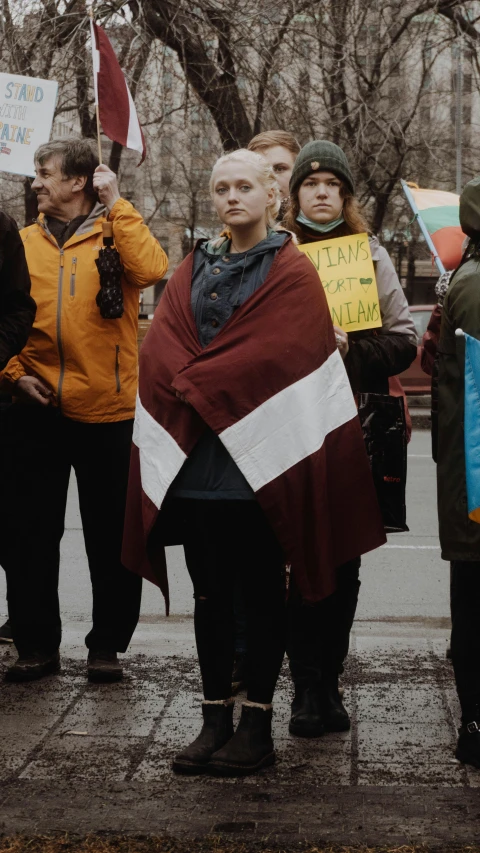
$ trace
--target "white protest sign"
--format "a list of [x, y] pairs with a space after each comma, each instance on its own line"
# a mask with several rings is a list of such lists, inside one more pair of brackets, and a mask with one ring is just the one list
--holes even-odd
[[34, 161], [34, 152], [40, 145], [49, 141], [57, 95], [58, 82], [4, 73], [0, 73], [0, 170], [20, 175], [35, 176]]

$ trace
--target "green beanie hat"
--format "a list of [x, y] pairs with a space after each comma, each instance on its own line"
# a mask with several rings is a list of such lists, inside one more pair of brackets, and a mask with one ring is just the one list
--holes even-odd
[[355, 190], [353, 177], [345, 154], [341, 148], [334, 143], [324, 140], [315, 140], [306, 144], [299, 153], [294, 166], [289, 185], [290, 193], [296, 191], [304, 180], [312, 173], [319, 171], [330, 171], [343, 180], [350, 193], [354, 196]]
[[460, 197], [460, 224], [463, 232], [470, 237], [478, 236], [480, 229], [480, 178], [477, 177], [465, 185]]

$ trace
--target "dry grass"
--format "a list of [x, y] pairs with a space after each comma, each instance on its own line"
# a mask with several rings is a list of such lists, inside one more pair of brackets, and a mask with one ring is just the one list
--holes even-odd
[[[252, 853], [257, 850], [263, 853], [288, 853], [292, 848], [269, 846], [268, 842], [257, 844], [232, 842], [211, 838], [200, 841], [178, 841], [166, 838], [139, 838], [119, 836], [104, 837], [95, 835], [82, 839], [77, 839], [72, 836], [27, 838], [23, 836], [0, 839], [0, 853]], [[354, 847], [334, 846], [324, 847], [311, 846], [302, 848], [302, 853], [441, 853], [437, 849], [421, 846], [412, 846], [390, 847], [386, 846], [366, 847]], [[442, 847], [442, 853], [480, 853], [480, 847]], [[295, 849], [299, 851], [298, 845]]]

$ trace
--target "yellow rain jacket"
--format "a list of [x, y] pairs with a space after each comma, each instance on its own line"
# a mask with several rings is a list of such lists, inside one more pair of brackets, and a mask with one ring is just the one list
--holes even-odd
[[21, 230], [31, 281], [31, 294], [37, 304], [36, 319], [28, 341], [20, 355], [10, 360], [3, 374], [3, 387], [14, 394], [14, 383], [23, 375], [33, 375], [44, 381], [54, 392], [53, 405], [58, 406], [66, 417], [85, 422], [116, 422], [134, 417], [138, 373], [137, 340], [139, 290], [154, 284], [164, 276], [168, 266], [167, 257], [139, 214], [127, 200], [118, 199], [107, 218], [113, 223], [115, 245], [124, 266], [122, 285], [125, 311], [121, 319], [103, 320], [95, 300], [100, 287], [99, 275], [95, 262], [102, 244], [102, 223], [106, 219], [104, 205], [97, 204], [73, 236], [69, 238], [61, 249], [47, 228], [44, 216], [40, 215], [36, 223]]

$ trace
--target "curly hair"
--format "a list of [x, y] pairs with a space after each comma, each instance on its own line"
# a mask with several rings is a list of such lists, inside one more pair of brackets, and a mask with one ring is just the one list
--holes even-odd
[[266, 224], [268, 228], [275, 229], [277, 225], [276, 220], [280, 204], [280, 193], [275, 174], [271, 165], [258, 153], [245, 149], [238, 149], [220, 157], [213, 167], [210, 179], [209, 188], [213, 197], [214, 181], [214, 175], [217, 168], [224, 163], [231, 162], [238, 162], [247, 164], [252, 166], [261, 184], [266, 191], [274, 190], [274, 200], [266, 209]]

